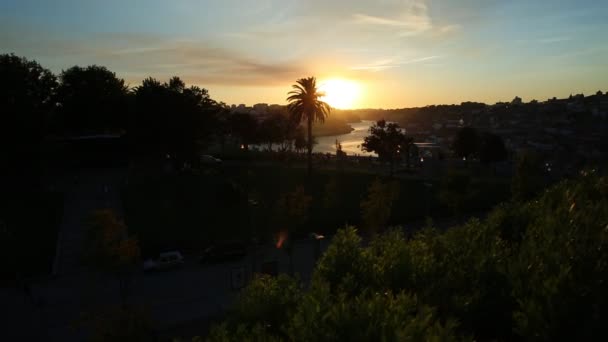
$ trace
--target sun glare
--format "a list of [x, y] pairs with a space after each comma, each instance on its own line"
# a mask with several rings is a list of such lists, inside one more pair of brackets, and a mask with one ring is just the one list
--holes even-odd
[[360, 88], [359, 84], [353, 81], [338, 79], [330, 79], [319, 83], [319, 89], [325, 93], [325, 96], [321, 99], [333, 107], [340, 109], [349, 109], [353, 107], [360, 94]]

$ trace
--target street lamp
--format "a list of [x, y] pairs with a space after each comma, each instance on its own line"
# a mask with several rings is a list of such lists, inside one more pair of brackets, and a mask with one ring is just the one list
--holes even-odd
[[325, 237], [322, 235], [315, 233], [311, 233], [310, 237], [316, 241], [315, 246], [315, 263], [319, 258], [320, 256], [321, 242]]

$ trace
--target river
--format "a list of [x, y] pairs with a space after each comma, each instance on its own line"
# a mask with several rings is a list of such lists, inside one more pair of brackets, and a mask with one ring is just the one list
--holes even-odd
[[354, 130], [347, 134], [327, 136], [319, 137], [315, 137], [318, 143], [314, 147], [313, 152], [322, 153], [330, 153], [335, 154], [336, 150], [335, 145], [336, 139], [342, 144], [342, 150], [347, 153], [348, 156], [359, 155], [363, 156], [376, 155], [373, 153], [365, 152], [361, 150], [361, 145], [364, 141], [364, 137], [369, 134], [369, 128], [373, 125], [374, 121], [366, 120], [362, 120], [362, 121], [349, 124]]

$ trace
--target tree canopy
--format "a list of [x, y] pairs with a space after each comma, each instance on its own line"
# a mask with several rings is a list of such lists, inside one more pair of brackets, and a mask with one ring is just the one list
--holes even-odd
[[394, 164], [404, 156], [404, 154], [409, 161], [409, 151], [410, 147], [413, 143], [413, 139], [405, 134], [401, 129], [397, 123], [388, 123], [384, 120], [378, 120], [369, 130], [369, 135], [364, 138], [364, 141], [361, 146], [364, 151], [376, 153], [381, 161], [389, 162], [391, 176], [393, 174]]
[[135, 153], [162, 158], [169, 157], [178, 169], [185, 163], [191, 163], [197, 160], [197, 152], [202, 144], [213, 134], [212, 127], [216, 120], [216, 114], [221, 111], [219, 104], [210, 97], [207, 90], [196, 86], [186, 87], [185, 83], [178, 77], [173, 77], [166, 84], [152, 78], [145, 79], [140, 86], [134, 89], [135, 103], [135, 110], [131, 118], [129, 128], [130, 140]]
[[608, 219], [608, 180], [589, 171], [574, 180], [564, 181], [554, 186], [533, 201], [507, 203], [494, 209], [484, 220], [472, 219], [465, 224], [440, 232], [430, 226], [407, 237], [399, 227], [377, 236], [364, 245], [353, 227], [340, 230], [332, 239], [332, 243], [316, 265], [311, 286], [305, 289], [286, 276], [258, 278], [243, 292], [228, 320], [212, 329], [209, 340], [221, 341], [245, 338], [252, 340], [354, 340], [358, 341], [381, 340], [601, 340], [608, 337], [604, 322], [608, 316], [608, 299], [605, 282], [608, 269], [606, 226]]
[[54, 97], [57, 85], [56, 77], [48, 70], [42, 67], [36, 62], [10, 54], [0, 54], [0, 103], [0, 115], [2, 122], [0, 126], [0, 152], [3, 161], [0, 176], [6, 176], [13, 184], [15, 175], [30, 175], [37, 170], [40, 156], [40, 144], [45, 135], [51, 112], [55, 109]]
[[501, 137], [495, 134], [485, 132], [481, 135], [480, 140], [479, 153], [479, 157], [480, 161], [484, 163], [488, 163], [499, 162], [507, 159], [508, 153], [503, 140]]
[[465, 127], [459, 130], [453, 142], [452, 148], [456, 156], [468, 159], [477, 154], [479, 150], [479, 146], [480, 140], [477, 130], [471, 127]]
[[102, 66], [93, 65], [85, 67], [75, 66], [63, 71], [59, 76], [60, 82], [57, 92], [58, 107], [55, 128], [58, 133], [69, 135], [86, 135], [110, 133], [119, 133], [125, 130], [127, 121], [128, 107], [127, 100], [128, 90], [123, 79], [118, 78], [115, 73]]

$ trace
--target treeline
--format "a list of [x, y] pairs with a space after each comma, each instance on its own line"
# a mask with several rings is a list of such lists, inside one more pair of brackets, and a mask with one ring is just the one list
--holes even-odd
[[0, 90], [0, 110], [3, 119], [1, 149], [8, 165], [14, 166], [12, 174], [19, 175], [25, 170], [36, 170], [35, 163], [39, 163], [42, 140], [102, 135], [118, 135], [127, 137], [131, 157], [162, 158], [169, 156], [176, 165], [182, 165], [196, 160], [200, 150], [213, 142], [223, 145], [227, 137], [235, 144], [247, 149], [250, 144], [262, 144], [272, 148], [276, 143], [284, 150], [302, 150], [306, 144], [306, 139], [299, 124], [290, 120], [285, 106], [268, 112], [264, 120], [258, 120], [248, 113], [232, 113], [228, 106], [211, 98], [207, 90], [196, 86], [188, 86], [178, 77], [173, 77], [166, 82], [147, 77], [140, 85], [128, 87], [124, 80], [103, 66], [71, 67], [56, 75], [36, 62], [10, 54], [0, 55], [0, 75], [4, 81]]
[[452, 119], [456, 120], [463, 119], [467, 120], [472, 114], [488, 107], [485, 103], [471, 102], [464, 102], [458, 105], [457, 104], [447, 105], [432, 105], [421, 107], [390, 109], [364, 109], [340, 110], [341, 115], [354, 119], [373, 120], [375, 121], [383, 119], [390, 121], [397, 122], [403, 125], [413, 122], [432, 122], [439, 119]]
[[391, 341], [414, 340], [604, 340], [608, 335], [605, 322], [608, 317], [608, 252], [607, 224], [608, 220], [608, 180], [590, 171], [576, 179], [559, 183], [531, 202], [510, 202], [498, 207], [483, 221], [473, 219], [464, 225], [441, 232], [430, 226], [410, 236], [396, 229], [375, 237], [364, 245], [355, 228], [346, 228], [338, 232], [328, 249], [317, 264], [311, 285], [305, 288], [289, 276], [270, 277], [262, 276], [253, 281], [240, 295], [229, 317], [210, 331], [209, 341], [249, 340], [254, 341]]

